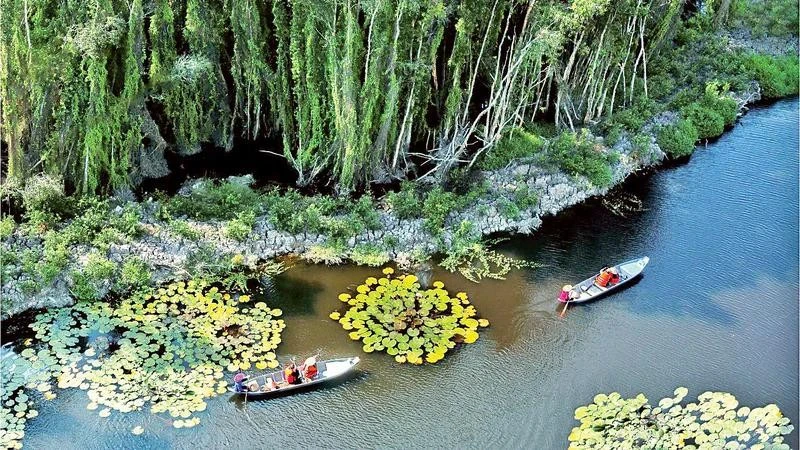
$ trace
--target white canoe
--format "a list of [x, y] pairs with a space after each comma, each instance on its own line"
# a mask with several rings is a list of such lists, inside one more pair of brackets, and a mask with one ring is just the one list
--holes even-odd
[[[243, 397], [246, 395], [248, 399], [254, 399], [306, 388], [334, 379], [339, 378], [353, 371], [355, 367], [360, 361], [359, 357], [344, 358], [317, 361], [318, 374], [311, 380], [303, 380], [303, 382], [298, 384], [289, 384], [285, 382], [282, 370], [264, 374], [252, 378], [248, 378], [245, 384], [247, 386], [255, 382], [258, 384], [258, 391], [240, 392], [236, 392], [233, 387], [229, 387], [229, 391], [235, 394]], [[279, 387], [278, 389], [266, 390], [268, 385], [267, 380], [271, 377]]]
[[625, 262], [614, 266], [617, 270], [621, 280], [615, 284], [604, 287], [600, 287], [594, 282], [599, 273], [598, 273], [576, 285], [573, 289], [580, 293], [579, 297], [569, 301], [569, 303], [582, 303], [597, 299], [617, 290], [639, 276], [649, 262], [649, 257], [645, 256], [640, 258]]

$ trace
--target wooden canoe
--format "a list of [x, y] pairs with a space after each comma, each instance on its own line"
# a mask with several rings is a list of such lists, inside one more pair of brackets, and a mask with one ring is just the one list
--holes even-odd
[[574, 286], [573, 290], [575, 290], [581, 294], [578, 297], [569, 301], [569, 303], [583, 303], [597, 299], [619, 289], [641, 275], [645, 267], [649, 262], [649, 257], [646, 256], [626, 262], [613, 266], [617, 269], [620, 279], [616, 284], [605, 287], [601, 287], [594, 283], [598, 273]]
[[[257, 399], [287, 392], [306, 388], [332, 380], [343, 376], [354, 371], [355, 367], [360, 361], [360, 357], [345, 358], [317, 361], [318, 374], [311, 380], [303, 380], [303, 382], [298, 384], [289, 384], [285, 382], [284, 376], [282, 370], [275, 371], [247, 379], [245, 386], [251, 386], [253, 382], [257, 383], [258, 391], [236, 392], [233, 387], [229, 387], [229, 392], [242, 397], [247, 396], [247, 399]], [[270, 377], [278, 384], [278, 389], [264, 390], [269, 389], [267, 381]]]

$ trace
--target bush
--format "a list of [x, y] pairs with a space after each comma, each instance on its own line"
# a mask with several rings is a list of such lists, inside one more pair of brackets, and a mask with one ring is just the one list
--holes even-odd
[[16, 228], [16, 224], [12, 217], [6, 217], [0, 219], [0, 239], [5, 239], [11, 236]]
[[731, 125], [735, 122], [738, 112], [738, 104], [734, 99], [727, 95], [729, 88], [728, 84], [722, 84], [716, 81], [707, 83], [704, 95], [702, 101], [703, 106], [713, 110], [719, 114], [723, 118], [725, 125]]
[[494, 147], [486, 151], [479, 166], [484, 170], [495, 170], [500, 169], [506, 166], [512, 161], [517, 159], [535, 156], [542, 149], [545, 141], [540, 137], [534, 134], [528, 132], [520, 128], [514, 128], [506, 133]]
[[218, 184], [209, 181], [203, 183], [186, 196], [178, 195], [168, 200], [166, 204], [167, 211], [174, 215], [184, 215], [191, 218], [201, 220], [229, 220], [235, 218], [236, 214], [246, 210], [256, 211], [262, 203], [261, 195], [246, 185], [229, 181], [224, 181]]
[[755, 54], [750, 54], [745, 57], [745, 66], [752, 75], [760, 84], [764, 98], [776, 98], [796, 94], [798, 93], [798, 72], [800, 68], [798, 65], [798, 58], [796, 55], [779, 57]]
[[386, 194], [385, 199], [392, 212], [400, 219], [408, 219], [421, 217], [421, 206], [419, 198], [417, 194], [415, 185], [411, 182], [407, 181], [402, 181], [400, 192], [390, 192]]
[[725, 125], [725, 120], [720, 114], [713, 110], [706, 107], [699, 103], [693, 103], [681, 110], [681, 116], [691, 122], [697, 130], [699, 138], [703, 139], [718, 136], [723, 133]]
[[244, 241], [251, 232], [255, 224], [256, 217], [254, 211], [246, 211], [237, 213], [236, 217], [228, 222], [225, 228], [224, 232], [227, 237], [240, 241]]
[[201, 236], [200, 232], [196, 230], [193, 226], [186, 221], [182, 220], [172, 220], [168, 222], [169, 230], [174, 234], [182, 237], [192, 241], [197, 241]]
[[148, 285], [151, 279], [151, 273], [148, 264], [144, 261], [137, 257], [133, 257], [124, 263], [121, 270], [121, 274], [118, 285], [118, 289], [124, 291], [136, 289]]
[[380, 229], [382, 224], [380, 219], [380, 215], [371, 195], [367, 193], [354, 202], [351, 207], [350, 216], [350, 220], [353, 222], [360, 221], [363, 225], [362, 227], [369, 230], [376, 230]]
[[618, 124], [628, 131], [634, 133], [639, 131], [647, 120], [654, 115], [656, 107], [654, 102], [642, 95], [636, 99], [632, 105], [614, 114], [611, 119], [609, 125]]
[[445, 192], [442, 188], [437, 186], [427, 194], [423, 204], [423, 208], [424, 225], [433, 235], [438, 236], [441, 234], [447, 217], [456, 206], [457, 202], [456, 196], [450, 192]]
[[277, 190], [273, 190], [268, 193], [266, 197], [266, 206], [268, 213], [268, 220], [279, 230], [288, 232], [294, 234], [301, 232], [305, 227], [303, 214], [299, 213], [305, 210], [305, 199], [300, 193], [292, 189], [288, 189], [282, 196]]
[[57, 214], [67, 209], [67, 198], [64, 191], [64, 183], [62, 177], [43, 174], [38, 174], [29, 178], [26, 182], [21, 194], [24, 208], [28, 211], [46, 211]]
[[373, 244], [360, 244], [355, 247], [350, 254], [350, 259], [358, 265], [365, 265], [375, 267], [377, 267], [387, 263], [390, 259], [389, 255], [387, 251]]
[[586, 130], [579, 135], [573, 132], [565, 132], [558, 136], [552, 143], [548, 153], [549, 160], [570, 174], [586, 176], [594, 186], [609, 186], [613, 180], [610, 165], [617, 156], [606, 152], [602, 148], [594, 143]]
[[513, 200], [516, 205], [522, 210], [527, 210], [534, 207], [538, 204], [538, 197], [536, 193], [529, 188], [527, 184], [520, 184], [514, 191], [513, 196]]
[[519, 219], [521, 212], [519, 208], [514, 202], [504, 197], [499, 200], [499, 210], [502, 215], [508, 219], [515, 220]]
[[671, 157], [676, 158], [692, 154], [695, 148], [695, 144], [699, 137], [698, 131], [690, 121], [685, 119], [680, 119], [674, 124], [663, 127], [658, 131], [657, 138], [657, 142], [661, 149]]

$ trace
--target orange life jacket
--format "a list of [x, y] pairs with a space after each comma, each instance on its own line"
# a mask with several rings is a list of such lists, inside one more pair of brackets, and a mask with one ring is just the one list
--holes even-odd
[[312, 379], [317, 375], [318, 371], [315, 365], [310, 365], [312, 366], [308, 366], [305, 370], [304, 376], [308, 379]]
[[595, 281], [597, 285], [602, 287], [606, 287], [611, 279], [612, 275], [612, 274], [607, 271], [603, 271], [596, 277], [596, 281]]

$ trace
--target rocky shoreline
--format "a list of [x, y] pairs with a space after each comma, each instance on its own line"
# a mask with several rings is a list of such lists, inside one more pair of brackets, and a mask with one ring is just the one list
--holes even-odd
[[[394, 243], [388, 250], [388, 259], [398, 262], [406, 262], [414, 251], [430, 254], [438, 250], [438, 239], [443, 239], [447, 247], [452, 242], [455, 231], [463, 220], [469, 220], [482, 236], [502, 233], [531, 234], [541, 225], [543, 217], [556, 214], [591, 197], [602, 196], [635, 172], [661, 163], [666, 156], [656, 143], [655, 132], [657, 127], [674, 123], [679, 118], [675, 112], [663, 112], [650, 120], [643, 129], [650, 142], [645, 151], [634, 146], [626, 133], [610, 148], [604, 146], [602, 137], [593, 137], [596, 145], [619, 154], [618, 161], [612, 165], [612, 183], [607, 187], [595, 187], [585, 178], [541, 167], [533, 161], [517, 160], [500, 169], [483, 173], [483, 178], [488, 181], [488, 192], [474, 203], [447, 218], [442, 236], [436, 237], [426, 230], [423, 219], [400, 219], [389, 211], [379, 211], [381, 225], [378, 230], [368, 230], [350, 239], [346, 244], [351, 247], [361, 244]], [[303, 256], [313, 247], [325, 244], [326, 236], [314, 233], [292, 234], [275, 229], [266, 215], [258, 217], [251, 233], [241, 242], [226, 236], [224, 222], [203, 222], [187, 220], [200, 235], [196, 241], [171, 233], [166, 224], [156, 218], [157, 202], [148, 199], [140, 204], [143, 211], [143, 236], [130, 243], [111, 245], [106, 257], [119, 264], [134, 256], [146, 262], [151, 268], [152, 282], [157, 283], [188, 277], [187, 265], [190, 255], [204, 247], [213, 249], [214, 258], [230, 260], [235, 254], [243, 266], [253, 268], [261, 261], [291, 254]], [[21, 288], [24, 275], [4, 281], [0, 290], [5, 306], [1, 313], [3, 319], [31, 309], [66, 306], [74, 302], [70, 292], [69, 273], [84, 267], [90, 248], [84, 244], [71, 248], [70, 262], [51, 285], [34, 294], [26, 294]], [[501, 213], [499, 201], [524, 186], [538, 197], [537, 205], [521, 212], [517, 218], [510, 218]], [[25, 236], [18, 229], [12, 236], [2, 241], [2, 250], [16, 252], [42, 245], [42, 239]], [[740, 114], [746, 112], [748, 105], [761, 99], [759, 85], [755, 83], [746, 91], [733, 94], [740, 107]], [[110, 280], [100, 286], [101, 296], [110, 291]], [[248, 177], [237, 177], [239, 182], [248, 183]], [[193, 186], [189, 185], [183, 191], [191, 190]]]

